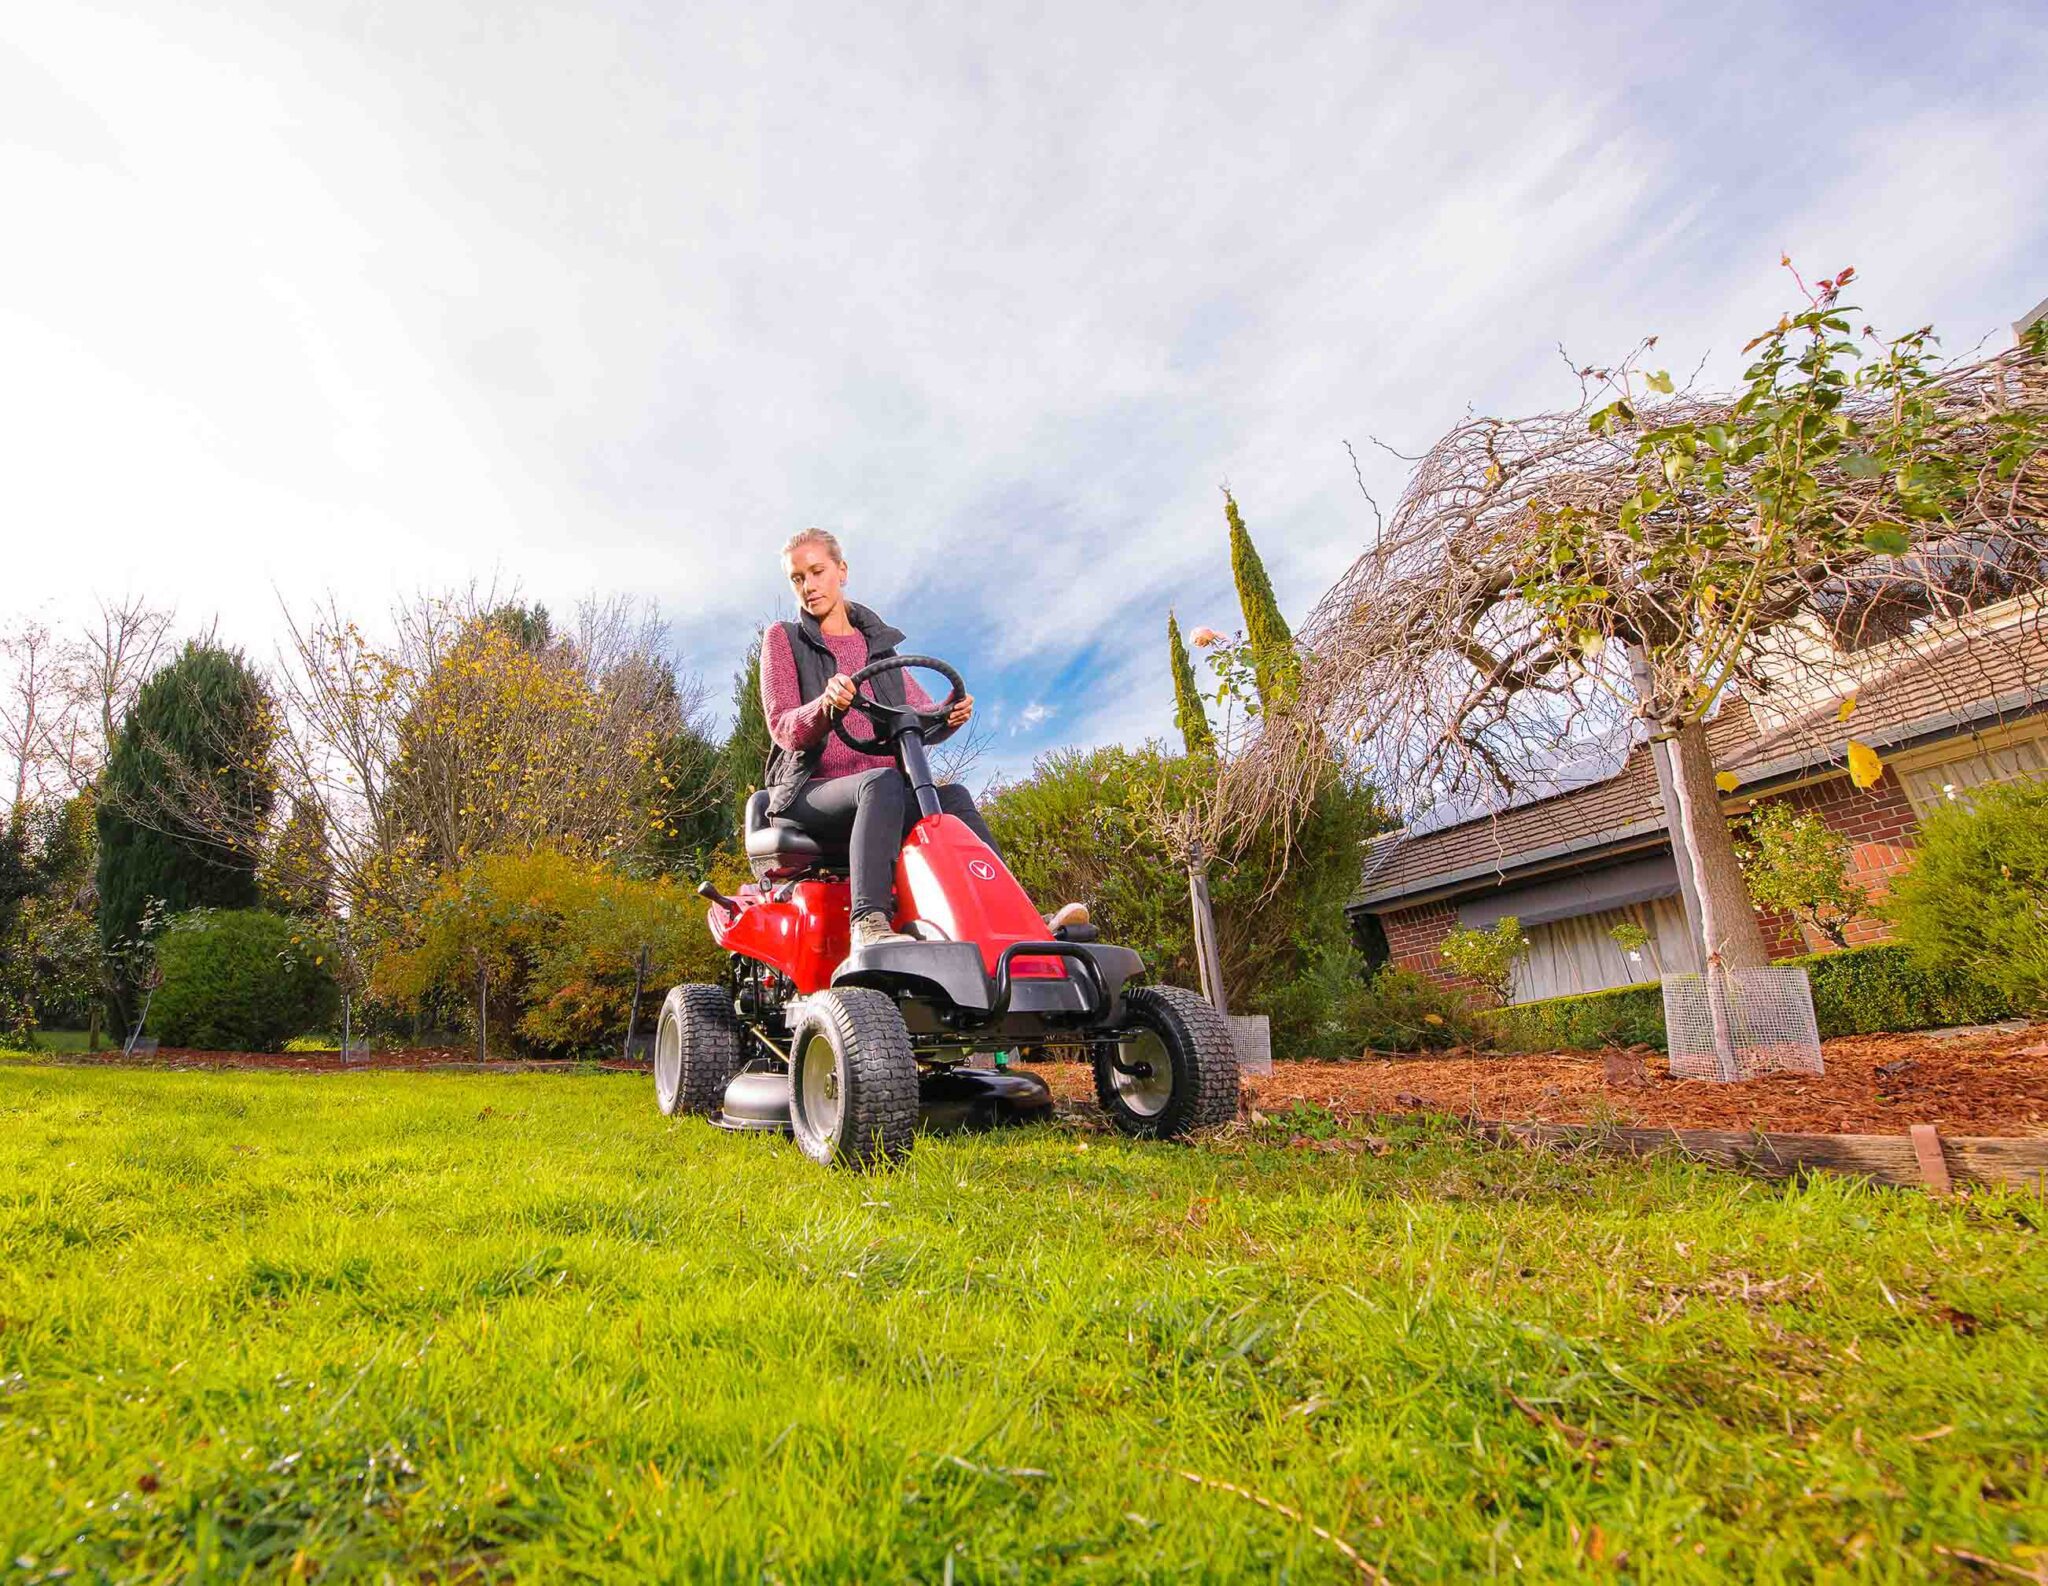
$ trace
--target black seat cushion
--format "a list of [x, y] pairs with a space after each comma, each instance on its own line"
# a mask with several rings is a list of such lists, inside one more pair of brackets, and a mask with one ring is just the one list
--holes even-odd
[[751, 794], [745, 809], [745, 849], [753, 868], [766, 879], [784, 879], [816, 869], [844, 870], [849, 862], [846, 841], [822, 842], [796, 823], [773, 817], [767, 811], [768, 793], [762, 789]]

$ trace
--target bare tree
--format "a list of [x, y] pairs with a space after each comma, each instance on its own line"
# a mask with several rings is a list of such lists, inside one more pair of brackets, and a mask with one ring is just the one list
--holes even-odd
[[0, 757], [4, 757], [8, 788], [10, 821], [18, 821], [34, 800], [57, 787], [68, 787], [74, 728], [64, 676], [62, 648], [57, 638], [39, 621], [21, 621], [0, 637], [0, 659], [8, 668], [4, 693], [0, 693]]
[[96, 761], [85, 778], [78, 775], [84, 764], [74, 761], [74, 784], [97, 772], [140, 688], [168, 660], [172, 644], [173, 614], [148, 605], [141, 597], [130, 596], [116, 602], [97, 602], [97, 622], [67, 647], [70, 691], [79, 713], [90, 717]]
[[170, 614], [133, 597], [116, 603], [99, 602], [96, 622], [71, 635], [32, 619], [18, 621], [0, 637], [0, 668], [6, 675], [0, 687], [0, 757], [15, 812], [43, 798], [70, 796], [91, 784], [103, 766], [114, 738], [141, 685], [167, 658], [172, 620]]

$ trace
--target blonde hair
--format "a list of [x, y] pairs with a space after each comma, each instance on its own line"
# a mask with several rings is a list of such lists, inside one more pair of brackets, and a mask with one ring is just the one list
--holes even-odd
[[820, 528], [806, 528], [791, 536], [782, 547], [781, 555], [786, 559], [805, 544], [818, 544], [841, 566], [845, 566], [845, 558], [837, 538], [830, 532]]

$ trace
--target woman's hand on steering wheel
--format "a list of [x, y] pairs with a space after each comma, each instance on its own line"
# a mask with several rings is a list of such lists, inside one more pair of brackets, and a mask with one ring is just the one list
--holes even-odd
[[836, 673], [826, 683], [820, 696], [832, 711], [842, 715], [852, 705], [856, 690], [850, 677], [843, 673]]
[[[880, 730], [864, 738], [850, 731], [848, 709], [840, 709], [832, 723], [832, 732], [858, 753], [883, 755], [892, 754], [896, 737], [905, 732], [931, 733], [942, 726], [950, 728], [964, 723], [972, 714], [972, 701], [958, 672], [944, 661], [924, 656], [891, 656], [870, 663], [848, 678], [835, 675], [822, 694], [829, 702], [837, 685], [843, 681], [851, 695], [849, 708], [865, 717]], [[925, 709], [881, 701], [867, 685], [874, 677], [913, 668], [935, 670], [952, 686], [945, 700]]]

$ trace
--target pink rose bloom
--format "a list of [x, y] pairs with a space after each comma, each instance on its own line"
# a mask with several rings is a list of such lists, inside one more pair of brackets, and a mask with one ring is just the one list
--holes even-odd
[[1194, 629], [1190, 635], [1190, 643], [1199, 648], [1205, 648], [1220, 642], [1223, 637], [1218, 631], [1210, 627], [1204, 626]]

